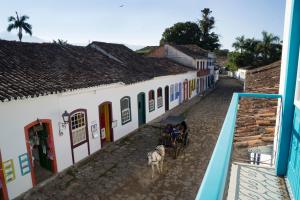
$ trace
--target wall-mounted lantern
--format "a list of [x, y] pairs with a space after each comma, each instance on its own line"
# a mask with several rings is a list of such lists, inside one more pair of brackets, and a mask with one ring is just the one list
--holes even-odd
[[64, 124], [68, 124], [69, 122], [69, 114], [65, 109], [65, 111], [62, 115], [63, 120]]
[[58, 123], [59, 127], [59, 135], [62, 136], [64, 134], [63, 129], [66, 129], [66, 126], [69, 122], [69, 113], [66, 111], [64, 111], [64, 113], [62, 115], [63, 122], [60, 122]]

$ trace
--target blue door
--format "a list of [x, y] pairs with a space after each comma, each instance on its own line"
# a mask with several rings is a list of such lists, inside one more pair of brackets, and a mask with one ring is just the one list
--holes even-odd
[[299, 199], [300, 198], [299, 194], [300, 180], [300, 111], [296, 106], [294, 116], [293, 129], [291, 137], [290, 148], [289, 160], [288, 164], [287, 175], [292, 192], [295, 199]]
[[180, 81], [179, 86], [179, 103], [182, 103], [182, 84]]
[[[293, 122], [293, 129], [291, 135], [290, 148], [289, 152], [289, 156], [287, 170], [287, 176], [294, 198], [295, 199], [300, 199], [300, 105], [300, 98], [298, 92], [299, 94], [299, 90], [300, 84], [299, 77], [298, 77], [297, 77], [295, 95], [294, 104], [295, 108]], [[300, 69], [300, 61], [298, 64], [298, 72]], [[298, 75], [299, 76], [299, 72]]]

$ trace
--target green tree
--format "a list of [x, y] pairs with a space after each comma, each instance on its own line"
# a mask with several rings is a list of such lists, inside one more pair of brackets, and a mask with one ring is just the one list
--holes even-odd
[[268, 33], [265, 31], [263, 31], [262, 34], [263, 38], [261, 42], [258, 44], [258, 48], [262, 56], [262, 59], [263, 63], [267, 64], [270, 59], [272, 60], [276, 58], [273, 58], [277, 56], [271, 54], [277, 51], [275, 50], [278, 49], [278, 45], [280, 41], [280, 40], [278, 36], [274, 36], [272, 33]]
[[244, 35], [240, 37], [235, 38], [237, 39], [236, 40], [232, 45], [235, 49], [236, 51], [240, 51], [240, 53], [242, 53], [245, 47], [245, 37]]
[[228, 69], [228, 70], [233, 71], [237, 71], [239, 67], [239, 66], [242, 62], [243, 61], [242, 54], [238, 52], [230, 52], [228, 55], [228, 59], [226, 63], [227, 64], [225, 64]]
[[208, 8], [206, 8], [201, 11], [202, 13], [202, 19], [197, 22], [199, 23], [189, 22], [185, 22], [181, 23], [181, 22], [175, 24], [171, 27], [166, 29], [163, 33], [162, 38], [160, 41], [160, 44], [168, 43], [177, 44], [196, 44], [204, 49], [212, 51], [220, 48], [219, 37], [216, 33], [212, 32], [213, 27], [214, 29], [215, 19], [211, 15], [212, 11]]
[[264, 31], [262, 33], [262, 40], [258, 40], [253, 38], [245, 38], [244, 36], [238, 37], [236, 39], [232, 46], [235, 48], [235, 51], [229, 54], [228, 59], [227, 66], [234, 70], [241, 67], [250, 66], [254, 67], [266, 65], [279, 60], [281, 56], [282, 45], [280, 43], [279, 37], [273, 35]]
[[201, 31], [200, 46], [201, 47], [207, 50], [211, 50], [212, 51], [220, 48], [219, 37], [216, 33], [212, 32], [212, 30], [215, 26], [215, 21], [214, 17], [211, 16], [212, 11], [208, 8], [204, 8], [201, 12], [202, 12], [202, 18], [203, 19], [199, 20], [199, 27]]
[[29, 23], [25, 22], [30, 18], [28, 16], [24, 15], [23, 15], [19, 17], [18, 13], [16, 11], [16, 17], [12, 16], [11, 15], [8, 19], [9, 24], [10, 23], [7, 28], [8, 33], [9, 32], [13, 29], [18, 29], [18, 37], [20, 42], [21, 42], [23, 34], [22, 33], [23, 30], [31, 36], [32, 34], [32, 27]]
[[171, 27], [166, 29], [163, 34], [161, 39], [160, 44], [168, 43], [181, 45], [182, 44], [199, 44], [200, 38], [201, 33], [199, 28], [197, 24], [192, 22], [188, 22], [182, 23], [180, 22], [175, 24]]
[[227, 57], [229, 53], [229, 50], [227, 49], [217, 49], [213, 52], [215, 53], [217, 57]]

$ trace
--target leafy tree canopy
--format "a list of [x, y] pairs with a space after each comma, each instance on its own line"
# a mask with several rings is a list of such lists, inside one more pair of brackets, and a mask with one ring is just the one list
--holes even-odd
[[180, 22], [175, 24], [171, 27], [166, 29], [163, 34], [160, 42], [161, 44], [166, 43], [176, 44], [180, 45], [185, 44], [199, 44], [201, 33], [201, 32], [197, 24], [193, 22], [188, 22], [182, 23]]
[[253, 38], [245, 38], [245, 36], [236, 37], [236, 41], [231, 45], [235, 48], [235, 52], [229, 53], [228, 58], [227, 64], [226, 64], [229, 69], [234, 71], [241, 67], [251, 66], [253, 67], [257, 67], [269, 64], [279, 60], [281, 56], [282, 45], [281, 45], [279, 37], [265, 31], [262, 31], [262, 39], [258, 40]]
[[180, 22], [173, 25], [172, 27], [165, 29], [161, 39], [160, 44], [168, 43], [175, 44], [196, 44], [201, 47], [207, 50], [212, 50], [219, 49], [221, 45], [219, 43], [219, 36], [211, 30], [215, 27], [215, 19], [211, 15], [212, 11], [208, 8], [206, 8], [201, 11], [202, 13], [202, 19], [197, 22]]

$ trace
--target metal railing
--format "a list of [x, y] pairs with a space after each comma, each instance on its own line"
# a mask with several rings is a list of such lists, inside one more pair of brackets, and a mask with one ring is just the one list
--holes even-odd
[[276, 99], [281, 98], [281, 95], [277, 94], [248, 93], [234, 93], [229, 107], [218, 139], [211, 158], [205, 174], [200, 187], [196, 196], [196, 200], [219, 200], [223, 199], [224, 192], [227, 179], [227, 177], [230, 161], [235, 128], [236, 120], [238, 109], [239, 98], [242, 97], [259, 98]]

